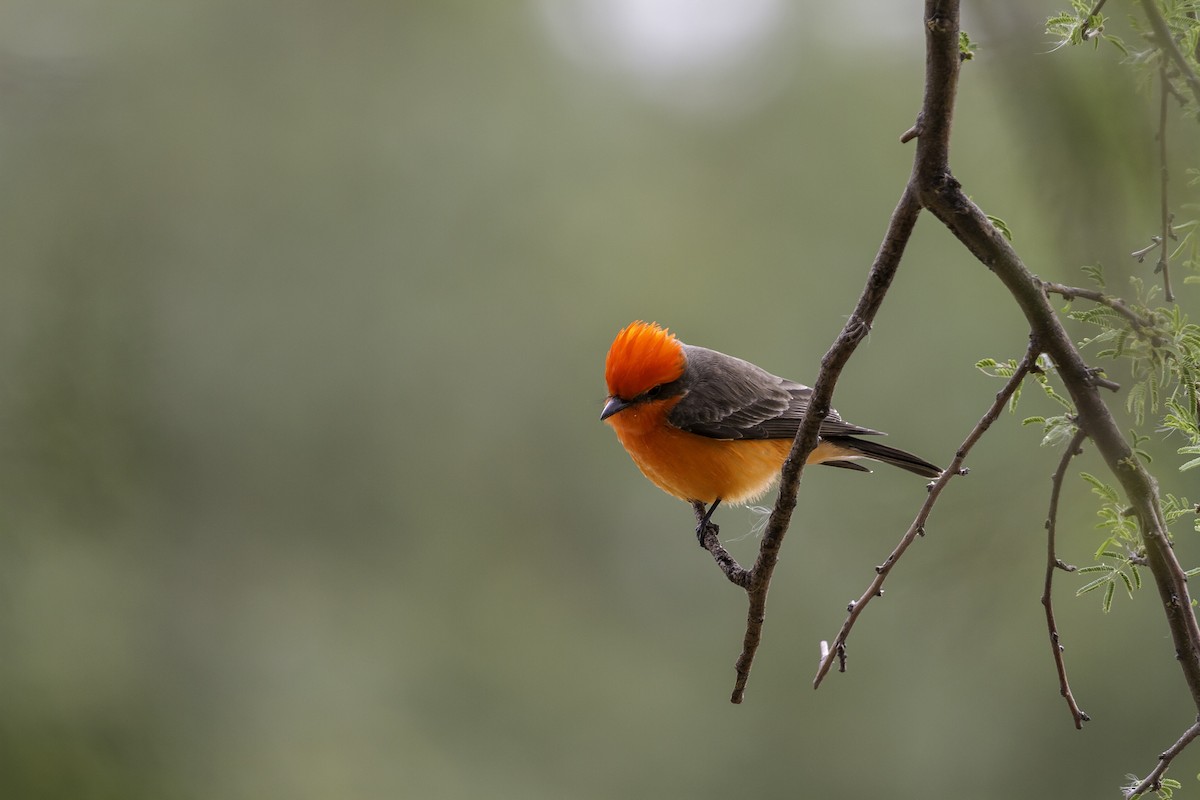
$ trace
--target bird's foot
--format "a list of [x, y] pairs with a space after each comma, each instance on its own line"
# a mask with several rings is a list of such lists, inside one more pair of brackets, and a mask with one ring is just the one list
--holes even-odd
[[711, 522], [711, 517], [720, 501], [719, 499], [712, 503], [712, 505], [706, 509], [703, 503], [699, 501], [691, 501], [698, 521], [696, 528], [696, 535], [698, 543], [703, 547], [707, 531], [711, 528], [713, 536], [719, 536], [719, 526]]

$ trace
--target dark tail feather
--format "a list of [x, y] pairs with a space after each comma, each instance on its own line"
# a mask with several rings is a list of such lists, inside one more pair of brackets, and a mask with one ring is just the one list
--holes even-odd
[[876, 442], [848, 437], [822, 437], [827, 440], [863, 456], [909, 471], [928, 478], [935, 478], [941, 475], [943, 469], [911, 453]]
[[869, 468], [853, 461], [847, 460], [829, 460], [820, 462], [822, 466], [838, 467], [855, 471], [866, 472], [872, 472]]

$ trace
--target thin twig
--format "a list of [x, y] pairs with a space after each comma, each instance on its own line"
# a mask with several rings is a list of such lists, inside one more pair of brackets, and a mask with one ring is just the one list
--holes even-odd
[[1157, 791], [1162, 788], [1161, 779], [1173, 759], [1177, 756], [1194, 740], [1200, 735], [1200, 719], [1186, 730], [1177, 742], [1161, 754], [1155, 767], [1148, 776], [1135, 786], [1122, 791], [1128, 800], [1139, 797], [1149, 791]]
[[1099, 291], [1069, 286], [1048, 281], [1041, 281], [1045, 292], [1052, 294], [1057, 294], [1069, 300], [1078, 299], [1085, 299], [1112, 309], [1127, 319], [1136, 331], [1140, 332], [1149, 331], [1156, 327], [1153, 319], [1142, 316], [1133, 309], [1121, 298], [1109, 296]]
[[[1166, 342], [1157, 329], [1157, 321], [1152, 317], [1145, 317], [1132, 308], [1121, 298], [1107, 295], [1099, 291], [1068, 286], [1050, 281], [1042, 281], [1043, 291], [1048, 294], [1057, 294], [1069, 300], [1080, 298], [1105, 306], [1123, 316], [1137, 335], [1142, 336], [1154, 347], [1160, 346]], [[1097, 381], [1097, 384], [1113, 390], [1119, 389], [1119, 385], [1111, 382]]]
[[1170, 83], [1167, 73], [1166, 61], [1160, 58], [1160, 76], [1162, 87], [1160, 105], [1158, 139], [1159, 143], [1160, 179], [1161, 245], [1159, 258], [1154, 271], [1163, 273], [1164, 297], [1167, 302], [1174, 302], [1174, 295], [1171, 287], [1169, 269], [1169, 242], [1172, 236], [1171, 219], [1168, 202], [1168, 185], [1169, 173], [1167, 143], [1167, 117]]
[[1059, 680], [1061, 695], [1065, 698], [1073, 718], [1076, 729], [1082, 729], [1082, 723], [1090, 720], [1089, 716], [1080, 709], [1069, 686], [1060, 638], [1055, 619], [1052, 600], [1052, 587], [1055, 570], [1074, 571], [1075, 567], [1067, 565], [1056, 556], [1056, 540], [1057, 514], [1062, 484], [1071, 459], [1081, 452], [1081, 446], [1087, 435], [1082, 429], [1077, 429], [1067, 446], [1053, 475], [1048, 515], [1046, 520], [1047, 538], [1047, 561], [1043, 594], [1041, 600], [1045, 610], [1048, 631]]
[[884, 581], [901, 556], [918, 536], [924, 535], [926, 523], [933, 507], [945, 486], [957, 475], [965, 474], [962, 465], [967, 455], [982, 435], [998, 417], [1021, 383], [1036, 363], [1039, 353], [1036, 343], [1031, 340], [1029, 348], [1013, 374], [995, 397], [993, 404], [970, 432], [958, 450], [952, 463], [931, 486], [928, 495], [909, 528], [884, 563], [875, 568], [876, 575], [859, 599], [849, 604], [847, 617], [829, 649], [822, 648], [823, 656], [812, 685], [817, 689], [832, 666], [835, 657], [840, 661], [839, 671], [845, 670], [845, 643], [856, 621], [873, 598], [881, 595]]
[[700, 536], [700, 542], [702, 547], [710, 552], [718, 566], [732, 583], [744, 589], [748, 588], [751, 582], [751, 572], [741, 567], [721, 543], [719, 539], [719, 526], [709, 520], [704, 521], [705, 509], [703, 504], [693, 500], [693, 505], [696, 515], [698, 524], [704, 523], [705, 527]]

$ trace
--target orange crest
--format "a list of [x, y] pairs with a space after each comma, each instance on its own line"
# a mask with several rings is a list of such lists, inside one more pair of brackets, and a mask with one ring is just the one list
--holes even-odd
[[686, 363], [681, 344], [669, 331], [654, 323], [635, 321], [621, 331], [616, 337], [607, 354], [605, 376], [610, 395], [631, 399], [656, 386], [676, 380], [683, 374]]

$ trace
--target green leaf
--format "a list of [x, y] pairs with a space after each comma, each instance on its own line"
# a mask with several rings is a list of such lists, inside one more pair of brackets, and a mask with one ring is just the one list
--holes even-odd
[[978, 47], [970, 38], [966, 31], [960, 30], [959, 37], [960, 60], [965, 61], [973, 59]]
[[1103, 267], [1098, 263], [1095, 265], [1085, 265], [1080, 268], [1093, 282], [1097, 284], [1099, 288], [1106, 288], [1106, 283], [1103, 274]]
[[1119, 502], [1119, 496], [1115, 489], [1089, 473], [1081, 471], [1080, 476], [1082, 478], [1092, 486], [1094, 492], [1102, 498], [1114, 504]]
[[1124, 58], [1128, 59], [1130, 56], [1130, 51], [1124, 43], [1119, 37], [1108, 34], [1102, 34], [1103, 39], [1118, 49]]
[[1011, 243], [1014, 239], [1012, 231], [1008, 224], [1002, 219], [993, 215], [987, 214], [987, 218], [998, 231]]

